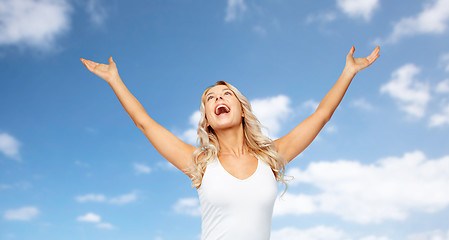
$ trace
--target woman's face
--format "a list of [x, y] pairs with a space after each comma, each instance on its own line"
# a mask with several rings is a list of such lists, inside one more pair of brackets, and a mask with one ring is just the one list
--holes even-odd
[[236, 126], [242, 123], [242, 119], [243, 115], [241, 104], [233, 92], [225, 85], [218, 85], [213, 87], [207, 91], [204, 101], [205, 101], [205, 109], [206, 117], [208, 124], [216, 131], [221, 129], [225, 129]]

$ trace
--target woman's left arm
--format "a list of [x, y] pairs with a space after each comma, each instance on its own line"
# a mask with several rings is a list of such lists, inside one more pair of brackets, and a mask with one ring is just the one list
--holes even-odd
[[380, 47], [376, 47], [368, 57], [364, 58], [354, 58], [353, 54], [356, 48], [352, 47], [346, 58], [346, 64], [341, 75], [335, 84], [322, 100], [313, 114], [304, 120], [285, 136], [274, 141], [274, 144], [279, 154], [288, 162], [289, 162], [302, 152], [302, 151], [308, 147], [328, 121], [330, 120], [334, 112], [340, 103], [352, 80], [357, 73], [371, 65], [379, 56]]

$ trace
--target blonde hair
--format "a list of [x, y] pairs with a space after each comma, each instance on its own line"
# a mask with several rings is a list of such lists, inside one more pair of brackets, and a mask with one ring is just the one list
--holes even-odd
[[287, 163], [276, 150], [272, 140], [262, 134], [261, 129], [262, 125], [252, 112], [250, 102], [232, 85], [224, 81], [218, 81], [215, 85], [208, 87], [204, 92], [201, 98], [201, 104], [200, 109], [201, 115], [197, 131], [199, 146], [193, 154], [193, 160], [192, 165], [190, 168], [190, 173], [192, 180], [192, 187], [200, 188], [204, 172], [208, 163], [217, 159], [220, 149], [218, 139], [212, 127], [207, 126], [207, 122], [205, 110], [205, 97], [208, 91], [214, 86], [223, 85], [227, 86], [235, 95], [241, 104], [244, 115], [242, 119], [245, 142], [250, 152], [257, 156], [263, 161], [267, 163], [271, 168], [275, 176], [276, 181], [281, 182], [285, 184], [285, 189], [281, 197], [287, 191], [287, 185], [285, 177], [285, 166]]

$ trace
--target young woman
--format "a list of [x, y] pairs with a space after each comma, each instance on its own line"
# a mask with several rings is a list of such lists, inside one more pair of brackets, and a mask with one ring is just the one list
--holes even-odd
[[85, 59], [80, 59], [88, 70], [105, 80], [112, 88], [124, 108], [139, 129], [144, 133], [151, 143], [162, 156], [192, 179], [192, 186], [196, 187], [199, 195], [202, 218], [202, 240], [228, 239], [230, 240], [269, 239], [270, 235], [272, 214], [275, 200], [278, 191], [276, 181], [285, 183], [284, 174], [286, 164], [307, 148], [331, 117], [342, 99], [353, 78], [358, 72], [372, 64], [379, 56], [380, 50], [377, 46], [367, 58], [354, 58], [353, 54], [356, 48], [352, 47], [346, 58], [346, 64], [340, 77], [323, 99], [313, 114], [304, 120], [285, 136], [273, 141], [262, 135], [259, 122], [252, 112], [249, 101], [234, 87], [228, 83], [220, 81], [205, 90], [201, 98], [201, 117], [198, 130], [200, 148], [185, 143], [156, 122], [148, 115], [142, 106], [126, 87], [119, 76], [116, 65], [110, 56], [108, 65], [96, 63]]

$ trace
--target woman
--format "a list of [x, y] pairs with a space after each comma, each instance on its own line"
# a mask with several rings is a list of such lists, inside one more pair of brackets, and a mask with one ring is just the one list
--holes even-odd
[[274, 202], [277, 194], [277, 181], [285, 183], [284, 176], [285, 166], [308, 146], [331, 118], [355, 75], [363, 69], [371, 65], [379, 56], [380, 50], [377, 46], [367, 58], [354, 58], [353, 54], [356, 48], [352, 47], [346, 58], [346, 65], [340, 77], [332, 88], [325, 96], [313, 114], [304, 120], [285, 136], [273, 141], [262, 135], [259, 122], [252, 112], [248, 100], [234, 87], [228, 83], [221, 81], [205, 90], [201, 99], [201, 116], [198, 132], [201, 147], [197, 148], [182, 141], [152, 119], [137, 100], [128, 90], [121, 80], [111, 56], [109, 60], [109, 66], [82, 59], [83, 64], [92, 72], [105, 80], [112, 88], [122, 105], [136, 125], [146, 136], [151, 143], [162, 156], [192, 179], [192, 186], [196, 186], [199, 196], [202, 215], [202, 239], [212, 240], [217, 239], [269, 239]]

